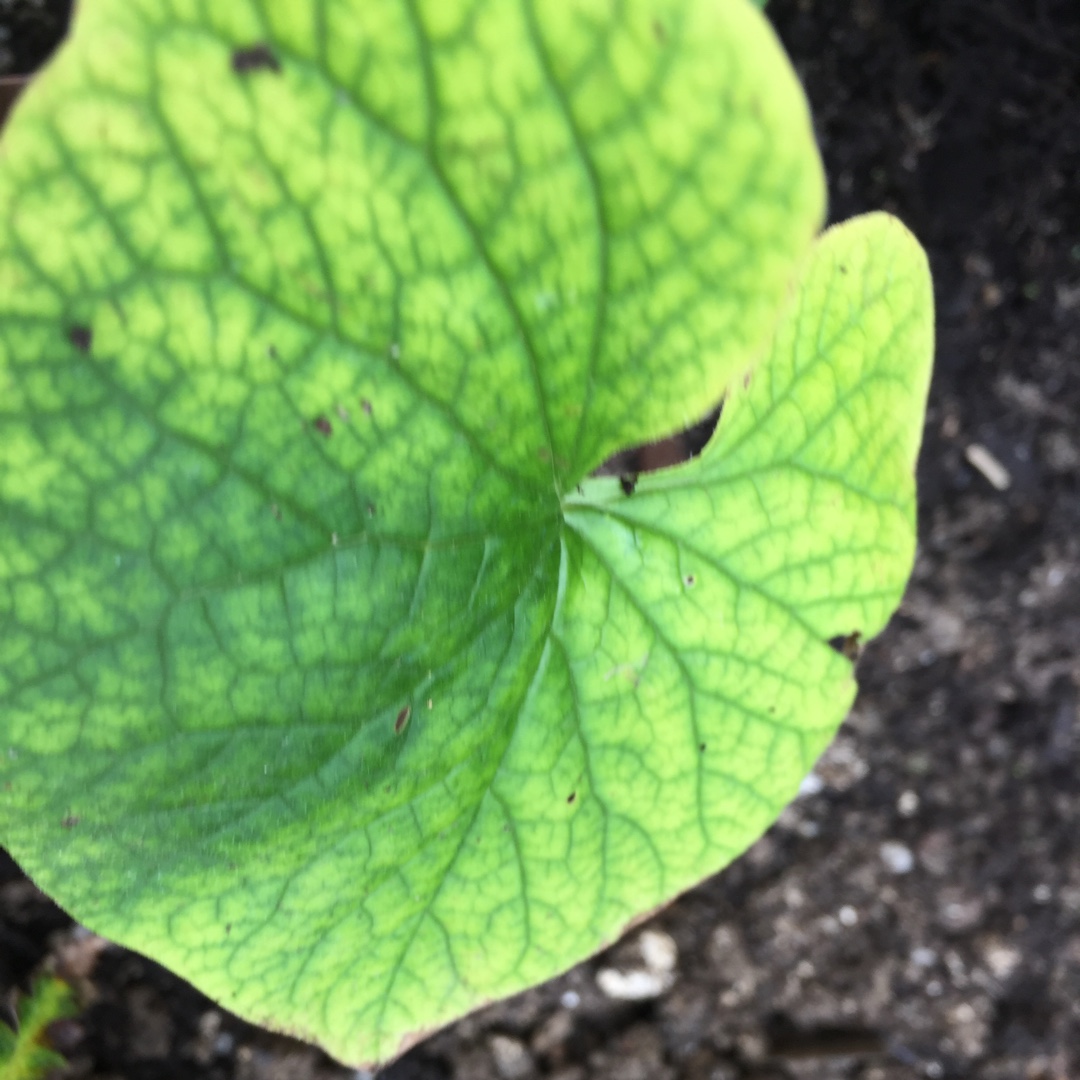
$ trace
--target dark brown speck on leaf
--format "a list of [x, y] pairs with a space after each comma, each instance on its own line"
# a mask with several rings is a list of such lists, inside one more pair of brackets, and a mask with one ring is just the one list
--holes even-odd
[[68, 332], [68, 338], [72, 345], [80, 351], [85, 353], [89, 351], [92, 341], [92, 332], [89, 327], [82, 325], [73, 325]]
[[313, 422], [313, 427], [325, 437], [329, 437], [332, 433], [332, 426], [328, 418], [324, 415], [319, 415]]
[[572, 792], [566, 800], [568, 804], [572, 804], [576, 799], [576, 792]]
[[633, 473], [625, 473], [619, 476], [619, 482], [621, 489], [626, 497], [631, 495], [635, 492], [638, 476]]
[[411, 713], [411, 706], [406, 705], [399, 712], [395, 721], [394, 727], [395, 733], [401, 733], [408, 723]]
[[67, 815], [61, 822], [61, 826], [66, 829], [70, 829], [76, 826], [80, 821], [79, 817], [72, 815]]
[[275, 72], [281, 72], [281, 66], [279, 60], [266, 43], [260, 43], [249, 47], [235, 49], [232, 54], [231, 62], [232, 70], [237, 74], [243, 75], [260, 70], [267, 70]]
[[361, 399], [361, 407], [364, 413], [370, 416], [372, 413], [372, 406], [370, 401], [366, 399]]

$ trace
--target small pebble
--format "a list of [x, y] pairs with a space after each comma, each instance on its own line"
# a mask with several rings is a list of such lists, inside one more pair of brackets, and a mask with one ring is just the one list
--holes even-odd
[[859, 918], [858, 913], [855, 908], [849, 905], [845, 905], [839, 911], [837, 916], [841, 925], [849, 928], [855, 926], [858, 922]]
[[985, 953], [986, 963], [994, 977], [1000, 980], [1008, 979], [1017, 969], [1021, 965], [1022, 955], [1018, 949], [1008, 945], [995, 943], [988, 948]]
[[643, 1001], [656, 999], [669, 989], [674, 980], [670, 974], [639, 970], [624, 972], [610, 968], [604, 968], [597, 972], [596, 980], [598, 987], [605, 996], [613, 1000], [626, 1001]]
[[917, 812], [920, 805], [920, 800], [918, 795], [913, 791], [909, 790], [902, 793], [898, 800], [897, 805], [898, 812], [904, 817], [913, 817]]
[[998, 491], [1008, 490], [1011, 485], [1011, 475], [1004, 465], [985, 447], [980, 444], [974, 443], [968, 446], [965, 451], [965, 456], [968, 462]]
[[901, 875], [911, 872], [914, 866], [914, 853], [904, 844], [897, 841], [888, 841], [881, 844], [879, 851], [882, 861], [891, 873]]
[[655, 930], [646, 930], [641, 934], [638, 944], [641, 955], [647, 969], [658, 974], [672, 973], [676, 968], [678, 957], [677, 945], [671, 936], [663, 932]]
[[563, 993], [560, 998], [560, 1002], [563, 1007], [570, 1010], [575, 1009], [581, 1004], [581, 997], [576, 991], [568, 990]]
[[810, 772], [801, 782], [798, 793], [801, 796], [813, 796], [820, 793], [824, 788], [825, 784], [821, 777], [814, 772]]
[[488, 1045], [497, 1071], [502, 1080], [523, 1080], [534, 1073], [535, 1067], [531, 1056], [523, 1043], [516, 1039], [505, 1035], [497, 1034], [490, 1037]]

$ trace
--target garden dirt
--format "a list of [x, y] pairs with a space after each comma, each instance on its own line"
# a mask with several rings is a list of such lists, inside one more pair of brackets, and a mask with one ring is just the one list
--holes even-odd
[[[784, 1080], [950, 1078], [1061, 1080], [1080, 1077], [1080, 198], [1080, 6], [1069, 0], [772, 0], [768, 10], [808, 89], [829, 173], [833, 220], [883, 207], [905, 219], [929, 250], [937, 287], [938, 352], [920, 468], [920, 552], [908, 595], [888, 630], [868, 647], [858, 666], [861, 695], [835, 743], [776, 826], [735, 865], [691, 891], [618, 946], [537, 990], [478, 1012], [431, 1038], [381, 1074], [388, 1080]], [[131, 1080], [299, 1080], [356, 1077], [311, 1048], [248, 1027], [148, 960], [86, 936], [6, 861], [0, 864], [0, 981], [10, 986], [50, 956], [75, 978], [88, 1005], [55, 1035], [72, 1062], [66, 1075]], [[32, 70], [63, 20], [62, 5], [0, 0], [0, 71]], [[648, 1000], [620, 1001], [607, 969], [652, 971], [658, 994]]]

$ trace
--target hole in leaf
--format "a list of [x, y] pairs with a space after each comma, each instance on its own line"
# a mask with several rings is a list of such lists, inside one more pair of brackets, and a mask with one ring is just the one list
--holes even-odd
[[90, 328], [84, 325], [72, 325], [68, 331], [68, 339], [75, 348], [84, 353], [89, 352], [92, 342], [92, 332]]
[[597, 476], [617, 476], [625, 494], [632, 494], [639, 475], [676, 465], [700, 454], [715, 431], [723, 405], [719, 405], [699, 422], [673, 436], [618, 452], [607, 459], [592, 475]]
[[838, 635], [828, 639], [827, 644], [835, 651], [853, 662], [857, 660], [861, 652], [861, 631], [854, 631], [846, 635]]
[[279, 60], [266, 43], [260, 43], [249, 47], [235, 49], [232, 54], [231, 63], [232, 69], [236, 74], [244, 75], [261, 70], [269, 70], [275, 72], [281, 72], [281, 66]]

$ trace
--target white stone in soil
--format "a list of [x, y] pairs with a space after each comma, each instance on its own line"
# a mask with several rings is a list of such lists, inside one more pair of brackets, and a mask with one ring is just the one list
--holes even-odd
[[604, 968], [597, 972], [596, 980], [598, 987], [605, 996], [613, 1000], [626, 1001], [643, 1001], [657, 999], [670, 988], [674, 981], [671, 973], [642, 970], [633, 970], [624, 972], [611, 968]]
[[908, 846], [898, 841], [885, 841], [879, 848], [880, 857], [889, 871], [894, 874], [903, 875], [911, 872], [915, 864], [914, 854]]

